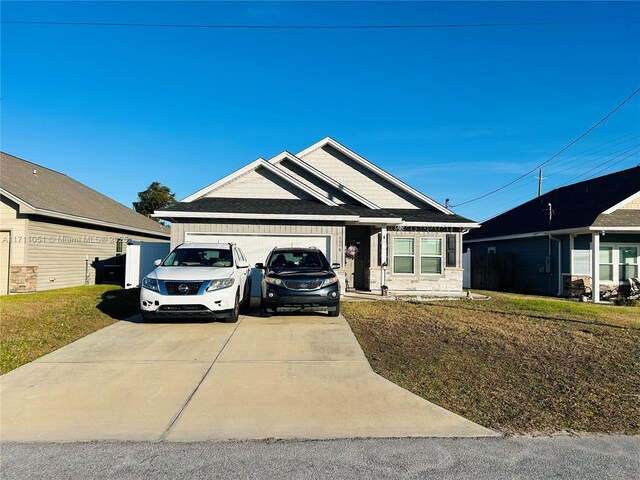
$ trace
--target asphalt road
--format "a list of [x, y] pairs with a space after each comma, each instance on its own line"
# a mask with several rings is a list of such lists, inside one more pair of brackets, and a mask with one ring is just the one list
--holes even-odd
[[175, 479], [179, 478], [200, 479], [220, 478], [275, 479], [437, 478], [442, 479], [547, 479], [551, 478], [576, 479], [640, 479], [640, 437], [601, 436], [588, 438], [566, 437], [456, 439], [415, 438], [411, 439], [368, 439], [313, 441], [271, 441], [182, 443], [141, 443], [119, 442], [8, 444], [2, 445], [0, 475], [3, 480], [16, 479]]

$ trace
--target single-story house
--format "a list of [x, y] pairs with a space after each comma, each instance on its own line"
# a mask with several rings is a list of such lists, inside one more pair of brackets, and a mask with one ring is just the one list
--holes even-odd
[[[471, 287], [560, 296], [578, 295], [590, 290], [594, 292], [623, 290], [629, 286], [628, 278], [638, 277], [638, 265], [640, 258], [640, 166], [555, 189], [482, 223], [482, 227], [469, 233], [463, 243], [471, 251]], [[594, 302], [600, 300], [600, 295], [593, 295]]]
[[61, 173], [5, 153], [0, 154], [0, 294], [23, 293], [96, 283], [96, 277], [105, 273], [105, 265], [112, 263], [120, 265], [116, 257], [124, 253], [128, 240], [169, 242], [170, 229], [150, 219]]
[[277, 246], [314, 246], [322, 250], [331, 262], [342, 264], [348, 288], [379, 293], [385, 284], [391, 292], [462, 292], [461, 244], [463, 234], [478, 224], [456, 214], [331, 138], [327, 137], [296, 154], [285, 151], [268, 160], [260, 158], [219, 180], [197, 191], [177, 204], [159, 211], [154, 215], [172, 222], [171, 247], [186, 241], [233, 241], [241, 247], [251, 263], [264, 262], [270, 250]]

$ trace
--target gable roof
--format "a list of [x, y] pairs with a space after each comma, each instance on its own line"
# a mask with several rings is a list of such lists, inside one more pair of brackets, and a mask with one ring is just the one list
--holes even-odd
[[[611, 221], [632, 222], [629, 224], [619, 224], [618, 226], [640, 226], [638, 213], [620, 214], [613, 212], [608, 215], [604, 212], [608, 211], [614, 206], [622, 204], [640, 191], [640, 166], [555, 189], [491, 219], [483, 223], [480, 229], [470, 232], [464, 240], [476, 240], [529, 233], [548, 232], [585, 228], [593, 226], [610, 227]], [[549, 220], [549, 203], [552, 210], [551, 220]]]
[[379, 209], [380, 207], [336, 181], [314, 167], [308, 164], [286, 150], [280, 154], [270, 159], [269, 163], [276, 165], [280, 164], [283, 160], [288, 160], [325, 183], [345, 194], [360, 203], [372, 209]]
[[260, 168], [264, 168], [298, 189], [317, 199], [326, 205], [337, 206], [336, 203], [315, 191], [285, 172], [268, 162], [263, 158], [259, 158], [249, 164], [235, 171], [221, 179], [205, 187], [183, 199], [181, 202], [191, 202], [202, 197], [215, 190], [250, 172]]
[[397, 178], [359, 155], [330, 137], [326, 137], [321, 140], [297, 153], [295, 157], [303, 157], [317, 149], [327, 146], [331, 147], [353, 160], [357, 163], [399, 188], [410, 195], [435, 208], [441, 212], [446, 214], [453, 215], [453, 212], [430, 198], [411, 187]]
[[61, 173], [0, 151], [0, 194], [19, 204], [21, 212], [66, 219], [90, 224], [135, 231], [161, 236], [170, 237], [169, 229], [75, 180]]
[[372, 209], [358, 205], [340, 205], [332, 206], [309, 200], [283, 199], [249, 198], [203, 197], [189, 202], [182, 202], [154, 212], [154, 216], [161, 218], [217, 218], [240, 219], [268, 219], [291, 220], [313, 219], [317, 220], [371, 223], [394, 225], [405, 223], [416, 223], [427, 226], [470, 228], [478, 227], [475, 222], [457, 215], [445, 215], [433, 210], [405, 209]]

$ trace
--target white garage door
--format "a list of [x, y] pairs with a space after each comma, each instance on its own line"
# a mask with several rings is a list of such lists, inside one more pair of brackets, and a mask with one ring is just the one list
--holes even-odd
[[221, 233], [191, 233], [187, 232], [185, 235], [185, 241], [198, 242], [234, 242], [242, 249], [249, 262], [252, 266], [256, 263], [264, 263], [271, 250], [275, 247], [316, 247], [323, 252], [331, 263], [331, 235], [311, 235], [307, 236], [297, 235], [259, 234], [254, 235]]

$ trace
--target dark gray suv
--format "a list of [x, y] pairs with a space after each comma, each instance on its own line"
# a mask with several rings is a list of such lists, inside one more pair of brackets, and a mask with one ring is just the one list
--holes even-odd
[[329, 264], [324, 254], [316, 248], [277, 248], [271, 251], [265, 264], [256, 264], [256, 268], [264, 269], [264, 277], [262, 282], [261, 303], [261, 315], [268, 316], [272, 312], [288, 310], [327, 310], [329, 315], [335, 317], [340, 314], [340, 290], [339, 281], [333, 269], [339, 268], [339, 264]]

